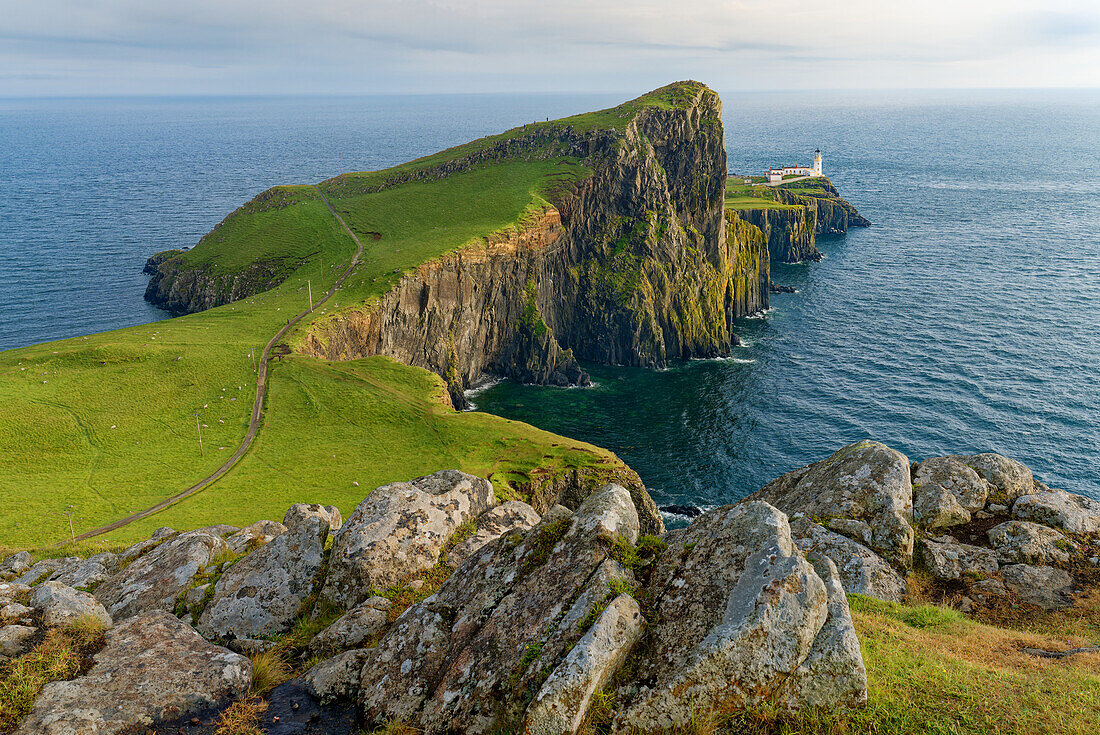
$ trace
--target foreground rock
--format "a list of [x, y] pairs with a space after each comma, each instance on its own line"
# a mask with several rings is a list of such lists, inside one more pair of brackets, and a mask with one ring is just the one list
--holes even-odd
[[475, 519], [496, 504], [492, 485], [486, 480], [454, 470], [446, 470], [408, 482], [394, 483], [377, 488], [363, 501], [334, 538], [329, 574], [322, 593], [323, 597], [344, 607], [351, 607], [370, 596], [370, 590], [383, 590], [399, 584], [415, 573], [428, 569], [436, 564], [446, 543], [462, 524]]
[[203, 531], [195, 531], [181, 534], [160, 544], [108, 579], [94, 593], [115, 620], [153, 610], [173, 611], [176, 598], [190, 586], [195, 576], [206, 567], [212, 565], [216, 558], [230, 550], [222, 537]]
[[482, 514], [477, 520], [476, 529], [473, 535], [452, 547], [447, 556], [447, 563], [455, 567], [459, 566], [467, 559], [487, 543], [512, 530], [526, 531], [536, 525], [540, 519], [539, 515], [529, 504], [519, 501], [508, 501]]
[[357, 648], [366, 644], [375, 636], [381, 632], [388, 622], [388, 612], [393, 604], [389, 599], [376, 596], [368, 599], [339, 618], [318, 634], [310, 643], [310, 650], [315, 656], [328, 652]]
[[41, 614], [43, 625], [47, 627], [67, 627], [85, 618], [97, 621], [107, 629], [113, 624], [111, 616], [93, 595], [77, 590], [55, 581], [48, 581], [34, 588], [30, 596], [30, 605]]
[[105, 647], [94, 657], [95, 663], [88, 673], [71, 681], [58, 681], [47, 684], [35, 702], [33, 709], [16, 730], [17, 735], [113, 735], [226, 704], [247, 692], [251, 677], [251, 665], [247, 659], [203, 640], [192, 628], [168, 613], [154, 612], [126, 620], [108, 633]]
[[1013, 506], [1012, 511], [1015, 518], [1048, 525], [1075, 534], [1100, 534], [1100, 502], [1078, 495], [1059, 490], [1049, 490], [1019, 498]]
[[747, 499], [765, 501], [791, 515], [804, 515], [811, 518], [833, 518], [857, 520], [872, 516], [874, 520], [868, 545], [894, 566], [903, 569], [911, 567], [915, 532], [910, 524], [913, 508], [913, 493], [908, 459], [904, 455], [877, 442], [863, 441], [844, 448], [827, 459], [785, 474]]
[[922, 566], [932, 573], [935, 578], [944, 581], [958, 580], [965, 575], [989, 576], [997, 572], [999, 568], [995, 552], [989, 549], [959, 543], [954, 539], [946, 536], [922, 541], [920, 548], [920, 559]]
[[845, 592], [861, 594], [886, 601], [902, 602], [906, 591], [905, 579], [880, 557], [865, 546], [837, 533], [827, 530], [803, 517], [790, 522], [791, 530], [801, 549], [808, 554], [814, 553], [828, 557], [837, 568]]
[[1034, 523], [1022, 521], [1010, 521], [998, 525], [988, 531], [989, 541], [996, 551], [998, 560], [1005, 564], [1019, 563], [1036, 564], [1067, 563], [1070, 558], [1070, 551], [1075, 547], [1060, 531]]
[[[820, 642], [818, 638], [830, 616], [830, 597], [825, 583], [795, 545], [785, 515], [764, 502], [748, 502], [705, 513], [686, 530], [669, 534], [669, 546], [658, 563], [649, 591], [657, 602], [658, 622], [650, 628], [647, 654], [638, 667], [637, 678], [644, 683], [618, 720], [619, 725], [650, 731], [686, 726], [695, 713], [721, 707], [737, 710], [773, 699], [804, 663], [811, 667], [800, 678], [817, 676], [815, 661], [826, 662], [839, 685], [805, 690], [818, 698], [791, 702], [792, 706], [833, 706], [865, 696], [866, 679], [857, 645], [854, 651], [834, 628], [844, 629], [853, 626], [846, 605], [833, 607], [834, 621]], [[829, 574], [835, 579], [835, 570], [826, 565]]]
[[306, 599], [313, 593], [324, 564], [324, 546], [333, 524], [339, 525], [339, 513], [320, 506], [299, 505], [292, 506], [287, 515], [287, 530], [265, 545], [251, 552], [225, 571], [215, 585], [213, 595], [202, 614], [197, 627], [203, 635], [212, 639], [269, 637], [289, 631]]

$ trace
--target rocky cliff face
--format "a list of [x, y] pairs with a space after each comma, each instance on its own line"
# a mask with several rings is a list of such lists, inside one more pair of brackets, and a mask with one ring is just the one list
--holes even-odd
[[[723, 198], [726, 167], [718, 96], [702, 85], [689, 85], [689, 101], [672, 109], [645, 107], [620, 131], [601, 130], [580, 135], [567, 128], [537, 131], [526, 142], [510, 140], [506, 155], [582, 155], [594, 174], [572, 189], [555, 194], [555, 204], [514, 231], [420, 267], [377, 303], [344, 311], [314, 325], [304, 350], [331, 360], [381, 354], [435, 371], [446, 379], [455, 405], [463, 405], [462, 391], [487, 371], [533, 383], [585, 384], [588, 376], [577, 366], [577, 358], [604, 363], [660, 367], [670, 359], [724, 355], [736, 341], [731, 320], [767, 307], [768, 264], [758, 232], [724, 221]], [[460, 170], [470, 162], [451, 161], [446, 169]], [[429, 170], [416, 176], [443, 175]]]

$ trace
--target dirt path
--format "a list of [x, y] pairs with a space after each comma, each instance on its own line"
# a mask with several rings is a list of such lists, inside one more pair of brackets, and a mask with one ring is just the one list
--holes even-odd
[[[145, 518], [176, 504], [213, 483], [232, 469], [249, 449], [261, 427], [263, 415], [262, 407], [266, 393], [270, 354], [272, 349], [287, 332], [301, 320], [332, 297], [358, 263], [363, 251], [363, 244], [331, 205], [318, 187], [317, 192], [332, 214], [357, 245], [357, 250], [347, 267], [329, 291], [308, 309], [295, 316], [270, 339], [263, 350], [258, 367], [257, 388], [248, 430], [243, 440], [233, 455], [215, 471], [186, 489], [148, 508], [106, 525], [85, 532], [76, 536], [74, 540], [79, 541], [109, 532]], [[63, 545], [70, 542], [66, 541], [57, 545]]]

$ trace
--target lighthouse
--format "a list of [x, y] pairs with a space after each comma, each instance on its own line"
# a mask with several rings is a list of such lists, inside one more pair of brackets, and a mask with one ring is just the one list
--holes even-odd
[[816, 149], [814, 153], [813, 163], [810, 175], [813, 176], [822, 176], [822, 155], [820, 149]]

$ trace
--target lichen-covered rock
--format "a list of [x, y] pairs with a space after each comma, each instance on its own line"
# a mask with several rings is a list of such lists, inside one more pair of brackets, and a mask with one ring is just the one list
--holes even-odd
[[241, 530], [240, 528], [229, 524], [216, 524], [204, 527], [194, 530], [208, 533], [225, 538]]
[[29, 649], [32, 641], [37, 632], [37, 628], [30, 626], [15, 624], [0, 626], [0, 664], [8, 659], [17, 657]]
[[112, 619], [105, 608], [92, 594], [74, 589], [57, 581], [47, 581], [32, 589], [29, 604], [41, 614], [43, 625], [47, 627], [64, 627], [72, 624], [85, 617], [97, 620], [108, 628], [112, 625]]
[[476, 518], [496, 504], [492, 485], [486, 480], [455, 470], [446, 470], [408, 482], [397, 482], [377, 488], [358, 507], [334, 538], [329, 573], [323, 589], [323, 597], [342, 606], [353, 606], [370, 596], [370, 589], [383, 590], [396, 585], [415, 573], [432, 567], [438, 562], [444, 546], [459, 526]]
[[240, 554], [267, 543], [287, 530], [286, 526], [279, 522], [268, 520], [260, 520], [225, 538], [230, 549], [235, 553]]
[[1009, 505], [1018, 498], [1036, 491], [1034, 479], [1031, 470], [1019, 462], [995, 453], [983, 453], [973, 455], [952, 457], [973, 469], [991, 485], [988, 502]]
[[447, 555], [447, 563], [455, 567], [459, 566], [479, 549], [490, 541], [513, 529], [525, 531], [531, 528], [539, 522], [540, 516], [531, 506], [524, 502], [511, 500], [503, 503], [483, 513], [478, 517], [476, 530], [473, 535], [451, 548]]
[[[638, 515], [628, 490], [610, 484], [592, 494], [573, 513], [557, 505], [546, 512], [539, 524], [525, 534], [517, 530], [487, 544], [453, 573], [433, 596], [405, 612], [370, 651], [360, 685], [360, 703], [366, 724], [376, 724], [394, 717], [427, 731], [487, 732], [500, 720], [518, 722], [526, 705], [584, 631], [583, 626], [564, 622], [591, 618], [575, 608], [609, 596], [604, 564], [616, 539], [634, 540], [638, 532]], [[595, 586], [599, 594], [583, 594]]]
[[812, 552], [806, 555], [825, 584], [828, 597], [828, 616], [809, 653], [787, 681], [775, 702], [793, 712], [805, 707], [820, 707], [829, 708], [838, 706], [857, 707], [867, 703], [867, 676], [859, 642], [851, 616], [847, 598], [835, 565], [829, 557]]
[[8, 622], [29, 619], [35, 609], [16, 602], [9, 602], [0, 607], [0, 621], [4, 621]]
[[292, 518], [288, 530], [267, 544], [251, 552], [225, 571], [215, 585], [213, 596], [202, 614], [197, 628], [208, 638], [223, 639], [231, 637], [262, 638], [287, 632], [292, 626], [304, 601], [312, 594], [324, 564], [324, 547], [330, 531], [330, 523], [340, 521], [323, 510], [313, 513], [304, 512], [298, 504], [291, 509], [299, 509], [297, 516]]
[[1072, 606], [1072, 599], [1069, 594], [1073, 586], [1073, 579], [1066, 571], [1048, 566], [1035, 566], [1024, 564], [1016, 564], [1003, 567], [1001, 572], [1005, 585], [1024, 602], [1035, 605], [1049, 611], [1066, 608]]
[[1075, 494], [1055, 489], [1050, 489], [1046, 491], [1020, 497], [1012, 507], [1013, 518], [1030, 521], [1058, 528], [1074, 534], [1100, 534], [1100, 502]]
[[872, 537], [867, 544], [895, 567], [905, 570], [912, 565], [914, 534], [911, 524], [913, 492], [910, 477], [910, 463], [904, 455], [878, 442], [862, 441], [843, 448], [828, 458], [783, 475], [746, 499], [768, 502], [791, 516], [803, 515], [813, 519], [843, 518], [866, 521], [872, 527]]
[[60, 571], [74, 568], [84, 561], [78, 557], [66, 557], [64, 558], [51, 558], [43, 559], [35, 563], [24, 573], [13, 582], [31, 586], [47, 580]]
[[12, 575], [12, 578], [18, 577], [29, 570], [32, 559], [31, 553], [25, 551], [20, 551], [5, 558], [0, 564], [0, 575]]
[[6, 604], [11, 602], [18, 596], [24, 593], [29, 592], [31, 588], [29, 586], [13, 582], [0, 582], [0, 604]]
[[360, 675], [367, 658], [367, 651], [359, 649], [345, 651], [315, 665], [300, 677], [302, 686], [322, 704], [328, 704], [341, 699], [354, 699], [358, 691]]
[[95, 591], [96, 597], [101, 601], [113, 618], [117, 620], [153, 610], [173, 611], [177, 596], [188, 588], [199, 571], [212, 564], [219, 555], [229, 551], [226, 542], [218, 536], [201, 531], [193, 531], [170, 538], [138, 558], [129, 565], [103, 582]]
[[920, 545], [918, 554], [921, 565], [933, 574], [935, 578], [946, 581], [959, 579], [967, 575], [988, 576], [996, 573], [999, 568], [995, 552], [990, 549], [962, 544], [949, 537], [940, 537], [936, 539], [923, 540]]
[[[636, 679], [643, 683], [617, 720], [617, 727], [656, 731], [687, 725], [696, 715], [717, 707], [740, 709], [772, 699], [809, 655], [830, 613], [827, 588], [792, 539], [786, 516], [767, 503], [750, 501], [705, 512], [686, 529], [668, 534], [668, 546], [655, 567], [647, 592], [655, 601], [657, 619], [647, 632], [646, 655], [636, 666]], [[829, 661], [834, 653], [824, 650], [819, 653], [820, 660]]]
[[338, 509], [334, 506], [326, 506], [319, 504], [296, 503], [290, 507], [284, 517], [282, 525], [289, 530], [294, 530], [299, 524], [312, 517], [322, 518], [333, 532], [339, 530], [342, 524], [342, 517]]
[[953, 492], [939, 485], [929, 484], [914, 487], [913, 510], [914, 520], [921, 526], [928, 530], [943, 529], [966, 524], [971, 521], [971, 512], [960, 504], [959, 499]]
[[1069, 550], [1073, 548], [1071, 542], [1060, 532], [1051, 528], [1034, 523], [1023, 521], [1008, 521], [991, 528], [988, 532], [989, 541], [996, 551], [998, 559], [1002, 564], [1012, 564], [1017, 563], [1043, 565], [1068, 562], [1070, 557]]
[[110, 575], [118, 571], [120, 564], [118, 556], [110, 552], [101, 552], [73, 565], [60, 569], [51, 576], [50, 580], [60, 582], [76, 589], [88, 589], [93, 588], [105, 581]]
[[120, 564], [126, 565], [162, 543], [167, 539], [176, 534], [175, 530], [169, 527], [160, 527], [154, 531], [150, 538], [136, 543], [127, 548], [118, 555]]
[[95, 665], [85, 674], [73, 680], [50, 682], [42, 689], [31, 711], [16, 730], [16, 735], [114, 735], [227, 704], [247, 691], [251, 677], [251, 665], [246, 658], [206, 642], [189, 626], [166, 612], [152, 612], [130, 618], [108, 632], [104, 648], [94, 656]]
[[[989, 484], [977, 471], [956, 457], [933, 457], [920, 462], [915, 469], [912, 480], [914, 491], [914, 512], [922, 495], [938, 495], [937, 489], [948, 492], [957, 500], [957, 505], [969, 512], [984, 510], [989, 492]], [[993, 466], [989, 461], [982, 459], [975, 462], [980, 467]], [[1000, 478], [1003, 472], [994, 475]]]
[[628, 594], [620, 594], [609, 603], [594, 623], [547, 678], [527, 711], [524, 732], [530, 735], [571, 735], [579, 730], [584, 720], [591, 698], [619, 669], [632, 648], [641, 637], [645, 624], [638, 602]]
[[315, 636], [310, 643], [310, 651], [316, 655], [331, 651], [338, 651], [355, 648], [362, 646], [384, 629], [388, 620], [388, 612], [392, 605], [392, 600], [374, 595], [343, 615]]
[[808, 554], [815, 553], [828, 557], [836, 565], [845, 591], [864, 595], [891, 602], [902, 602], [906, 593], [906, 584], [901, 575], [884, 560], [865, 546], [851, 539], [828, 530], [804, 517], [790, 521], [791, 532], [800, 548]]

